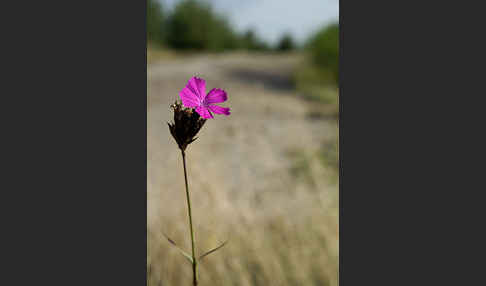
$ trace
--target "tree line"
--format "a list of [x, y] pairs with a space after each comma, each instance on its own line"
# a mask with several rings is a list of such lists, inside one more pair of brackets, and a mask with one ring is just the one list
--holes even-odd
[[179, 2], [171, 13], [167, 12], [159, 1], [155, 0], [148, 0], [147, 5], [147, 40], [149, 44], [179, 50], [187, 50], [210, 51], [218, 52], [228, 50], [242, 49], [260, 51], [279, 50], [283, 51], [295, 49], [294, 41], [290, 34], [285, 34], [274, 48], [259, 38], [253, 30], [249, 30], [241, 34], [234, 31], [226, 19], [222, 16], [214, 12], [209, 4], [194, 0], [186, 0]]
[[[275, 46], [271, 46], [259, 38], [252, 29], [242, 33], [235, 32], [225, 17], [214, 12], [209, 4], [195, 0], [184, 0], [179, 2], [169, 14], [158, 0], [147, 0], [147, 40], [150, 45], [179, 50], [189, 50], [219, 52], [224, 51], [242, 49], [254, 51], [287, 51], [296, 49], [297, 47], [292, 37], [289, 33], [284, 34]], [[339, 25], [335, 23], [324, 27], [306, 42], [302, 48], [307, 51], [314, 65], [323, 71], [329, 72], [337, 82], [339, 78], [338, 68], [339, 64]]]

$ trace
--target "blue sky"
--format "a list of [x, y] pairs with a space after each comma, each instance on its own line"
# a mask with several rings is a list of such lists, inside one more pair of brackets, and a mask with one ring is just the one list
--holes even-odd
[[[258, 36], [270, 43], [276, 43], [279, 38], [286, 32], [290, 32], [295, 39], [299, 42], [303, 42], [321, 27], [332, 22], [337, 22], [339, 17], [339, 0], [205, 0], [211, 3], [213, 8], [220, 13], [226, 15], [226, 17], [237, 31], [244, 31], [250, 28], [254, 28]], [[160, 0], [165, 6], [170, 9], [180, 0]]]

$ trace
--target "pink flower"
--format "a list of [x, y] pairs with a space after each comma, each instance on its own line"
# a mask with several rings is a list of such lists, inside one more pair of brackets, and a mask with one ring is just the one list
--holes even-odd
[[230, 115], [230, 108], [220, 107], [222, 106], [215, 105], [215, 103], [221, 103], [227, 101], [227, 95], [225, 91], [221, 89], [212, 89], [207, 95], [206, 93], [205, 80], [197, 77], [192, 77], [188, 82], [186, 86], [180, 92], [180, 97], [184, 106], [190, 108], [194, 108], [198, 114], [202, 117], [206, 119], [213, 118], [212, 112], [218, 114]]

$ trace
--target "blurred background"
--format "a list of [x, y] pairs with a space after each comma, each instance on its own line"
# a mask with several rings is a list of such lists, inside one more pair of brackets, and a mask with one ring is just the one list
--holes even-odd
[[206, 89], [221, 88], [227, 90], [229, 101], [219, 105], [231, 108], [231, 116], [218, 115], [205, 124], [199, 134], [199, 139], [187, 149], [187, 162], [197, 248], [199, 255], [228, 239], [228, 244], [202, 261], [199, 272], [201, 285], [338, 285], [339, 244], [338, 197], [338, 59], [339, 53], [338, 0], [222, 0], [206, 1], [184, 0], [148, 0], [147, 11], [147, 126], [147, 184], [148, 220], [147, 275], [148, 285], [191, 285], [191, 264], [163, 237], [164, 232], [189, 253], [190, 240], [181, 156], [176, 144], [170, 135], [166, 122], [173, 120], [170, 106], [179, 96], [179, 92], [191, 77], [196, 75], [206, 79]]

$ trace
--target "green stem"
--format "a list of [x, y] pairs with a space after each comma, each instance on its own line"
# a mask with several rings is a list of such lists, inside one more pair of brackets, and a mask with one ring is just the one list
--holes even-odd
[[185, 152], [181, 150], [182, 154], [184, 171], [185, 185], [186, 189], [186, 193], [188, 208], [189, 223], [191, 236], [192, 253], [192, 257], [193, 263], [192, 262], [193, 278], [193, 286], [197, 286], [198, 282], [197, 277], [197, 261], [195, 253], [195, 237], [193, 228], [192, 219], [191, 205], [189, 192], [187, 176], [186, 165], [185, 156]]

